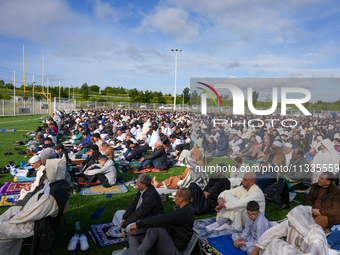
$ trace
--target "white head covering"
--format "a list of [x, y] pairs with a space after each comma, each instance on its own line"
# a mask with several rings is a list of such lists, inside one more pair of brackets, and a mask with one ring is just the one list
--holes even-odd
[[282, 143], [278, 141], [274, 141], [273, 144], [274, 145], [281, 148], [282, 147]]
[[28, 162], [31, 163], [35, 163], [39, 161], [40, 161], [40, 157], [36, 155], [35, 155], [31, 158], [30, 158]]
[[286, 143], [283, 145], [289, 148], [292, 148], [292, 144], [288, 143]]
[[320, 136], [319, 135], [316, 139], [320, 140], [321, 141], [322, 141], [322, 137]]

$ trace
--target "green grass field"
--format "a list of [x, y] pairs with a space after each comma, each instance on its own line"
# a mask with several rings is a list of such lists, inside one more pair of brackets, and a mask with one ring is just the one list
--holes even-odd
[[[105, 195], [95, 196], [81, 196], [78, 194], [72, 194], [70, 197], [68, 210], [65, 214], [72, 237], [75, 234], [88, 234], [89, 229], [90, 225], [111, 222], [114, 214], [116, 210], [126, 209], [133, 200], [137, 192], [129, 185], [129, 193], [113, 195], [112, 198], [105, 198]], [[2, 168], [11, 161], [13, 160], [18, 166], [22, 160], [26, 162], [32, 156], [18, 155], [14, 148], [18, 147], [24, 150], [24, 146], [15, 146], [11, 144], [18, 140], [28, 140], [21, 137], [29, 131], [34, 131], [37, 126], [41, 125], [39, 117], [46, 115], [36, 115], [33, 116], [0, 117], [0, 129], [17, 129], [17, 132], [0, 132], [0, 167]], [[112, 251], [128, 247], [127, 243], [112, 246], [105, 248], [98, 248], [89, 235], [88, 239], [90, 247], [87, 251], [81, 252], [81, 254], [111, 254]], [[70, 238], [63, 223], [61, 223], [59, 229], [63, 243], [62, 246], [57, 239], [55, 242], [54, 254], [63, 254], [67, 253], [67, 248]], [[270, 220], [275, 220], [284, 219], [289, 210], [280, 211], [275, 209], [275, 204], [271, 203], [267, 203], [266, 210], [266, 217]], [[182, 174], [185, 168], [183, 167], [175, 167], [169, 169], [168, 173], [151, 173], [150, 176], [157, 176], [157, 180], [162, 181], [171, 176]], [[118, 177], [123, 177], [123, 181], [128, 181], [139, 175], [129, 172], [122, 174], [118, 172]], [[215, 165], [219, 163], [232, 164], [232, 159], [215, 159], [209, 162], [209, 165]], [[0, 174], [0, 184], [14, 180], [10, 173], [5, 174]], [[95, 212], [98, 207], [103, 207], [105, 208], [99, 219], [95, 220], [91, 219], [91, 215]], [[164, 205], [166, 213], [172, 212], [175, 204], [170, 198]], [[295, 199], [303, 204], [303, 195], [299, 193]], [[196, 219], [215, 216], [217, 214], [214, 213], [196, 217]], [[74, 224], [79, 220], [81, 231], [77, 231]], [[12, 152], [14, 155], [4, 155], [5, 152]], [[0, 208], [1, 215], [7, 208]], [[291, 206], [299, 205], [298, 203], [292, 202]], [[28, 254], [28, 251], [24, 251], [23, 254]]]

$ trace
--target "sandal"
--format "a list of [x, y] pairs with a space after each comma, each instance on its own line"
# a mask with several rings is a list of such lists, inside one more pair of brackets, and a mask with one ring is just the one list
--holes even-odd
[[167, 198], [165, 194], [161, 194], [160, 197], [161, 197], [161, 201], [164, 203], [167, 202]]
[[210, 244], [207, 243], [202, 245], [202, 250], [208, 255], [212, 255], [213, 251], [213, 250]]

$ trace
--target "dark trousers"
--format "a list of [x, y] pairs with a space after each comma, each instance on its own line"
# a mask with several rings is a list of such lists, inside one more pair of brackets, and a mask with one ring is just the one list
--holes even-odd
[[265, 174], [264, 176], [263, 174], [262, 176], [257, 178], [256, 185], [263, 191], [270, 185], [275, 183], [276, 182], [276, 178], [266, 178]]
[[274, 194], [278, 197], [280, 197], [281, 202], [284, 203], [289, 203], [289, 191], [300, 190], [305, 190], [309, 187], [301, 183], [295, 185], [291, 187], [291, 190], [288, 186], [286, 182], [284, 182], [284, 178], [279, 178], [279, 180], [277, 185], [276, 194]]
[[172, 255], [182, 255], [183, 253], [176, 248], [174, 243], [172, 239], [168, 233], [165, 228], [158, 227], [156, 228], [152, 228], [148, 229], [144, 237], [141, 235], [135, 235], [137, 236], [132, 235], [128, 236], [128, 240], [131, 254], [146, 255], [150, 250], [153, 254]]
[[193, 205], [195, 209], [195, 215], [199, 215], [215, 212], [215, 208], [217, 205], [218, 204], [217, 201], [214, 201], [210, 199], [205, 198], [204, 192], [201, 189], [196, 183], [191, 183], [189, 187], [190, 191], [191, 189], [191, 193], [193, 200]]
[[108, 180], [104, 174], [92, 175], [87, 175], [85, 174], [84, 178], [86, 182], [86, 187], [89, 187], [92, 182], [96, 182], [98, 179], [100, 182], [103, 186], [103, 187], [107, 188], [111, 187], [111, 186], [108, 181]]
[[128, 161], [131, 161], [133, 159], [137, 156], [143, 153], [144, 152], [145, 152], [152, 149], [150, 146], [146, 145], [139, 147], [134, 149], [132, 153], [126, 157], [127, 162]]

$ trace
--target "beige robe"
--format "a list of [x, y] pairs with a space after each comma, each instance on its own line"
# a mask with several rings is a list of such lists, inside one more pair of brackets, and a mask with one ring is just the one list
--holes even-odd
[[23, 207], [17, 206], [13, 206], [0, 216], [0, 255], [19, 254], [23, 238], [29, 237], [34, 235], [34, 222], [48, 216], [55, 217], [58, 213], [58, 206], [56, 201], [53, 196], [49, 194], [49, 184], [61, 180], [65, 178], [66, 164], [66, 160], [64, 156], [62, 159], [48, 159], [46, 162], [47, 174], [47, 178], [44, 189], [41, 190], [31, 197]]
[[41, 165], [37, 170], [36, 168], [36, 178], [34, 182], [32, 183], [29, 191], [27, 191], [24, 189], [23, 188], [20, 192], [20, 195], [19, 200], [21, 200], [25, 197], [27, 193], [32, 192], [38, 185], [39, 187], [40, 180], [41, 178], [44, 174], [45, 166]]

